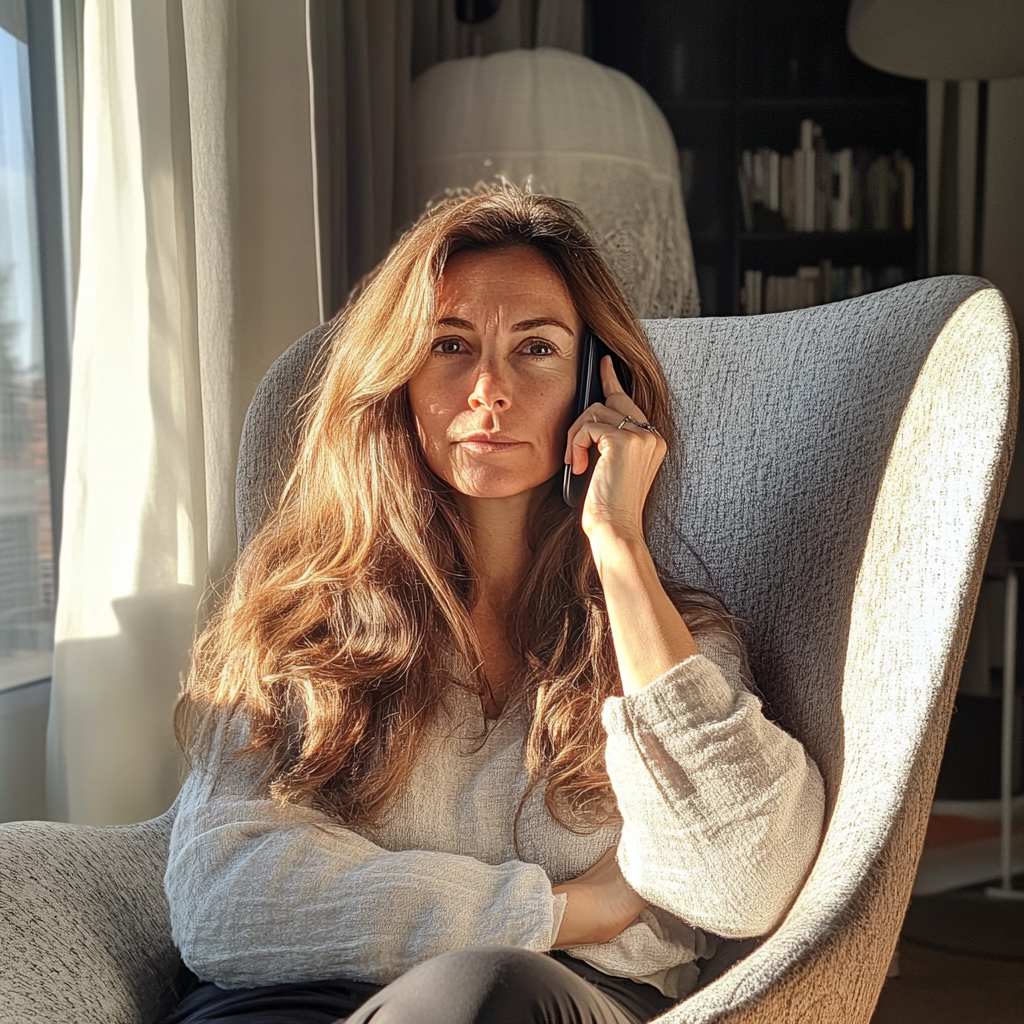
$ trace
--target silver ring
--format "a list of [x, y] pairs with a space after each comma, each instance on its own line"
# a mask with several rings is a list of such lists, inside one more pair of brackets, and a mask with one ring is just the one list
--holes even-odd
[[630, 416], [626, 415], [616, 429], [621, 429], [627, 422], [656, 436], [660, 436], [659, 432], [648, 422], [638, 422]]

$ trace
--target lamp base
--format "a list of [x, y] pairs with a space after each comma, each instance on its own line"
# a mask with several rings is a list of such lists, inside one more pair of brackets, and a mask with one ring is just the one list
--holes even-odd
[[988, 887], [984, 891], [984, 895], [988, 898], [995, 899], [1024, 900], [1024, 890], [1018, 889], [1005, 889], [1001, 887]]

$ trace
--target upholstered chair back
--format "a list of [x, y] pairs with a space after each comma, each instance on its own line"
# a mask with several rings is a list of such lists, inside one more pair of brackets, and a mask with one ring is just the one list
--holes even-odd
[[[753, 670], [770, 714], [805, 743], [827, 781], [830, 823], [821, 856], [793, 910], [774, 936], [728, 974], [674, 1010], [674, 1021], [702, 1021], [741, 1004], [782, 977], [816, 975], [797, 1000], [831, 1008], [811, 1020], [868, 1021], [906, 909], [985, 556], [1006, 477], [1016, 412], [1016, 354], [1013, 325], [1001, 295], [979, 278], [951, 277], [920, 281], [856, 299], [796, 312], [753, 317], [646, 321], [644, 326], [673, 392], [678, 443], [664, 469], [648, 523], [648, 536], [663, 567], [687, 582], [714, 591], [745, 622]], [[252, 403], [239, 458], [237, 505], [240, 544], [245, 542], [275, 500], [291, 460], [292, 435], [280, 429], [309, 385], [309, 367], [325, 336], [322, 327], [296, 343], [272, 368]]]

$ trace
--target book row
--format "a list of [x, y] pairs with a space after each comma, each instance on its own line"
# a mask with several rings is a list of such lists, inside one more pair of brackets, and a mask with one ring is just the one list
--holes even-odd
[[799, 147], [787, 155], [765, 147], [743, 151], [738, 171], [744, 229], [749, 232], [809, 231], [911, 231], [914, 223], [914, 169], [912, 161], [898, 150], [891, 154], [876, 154], [866, 148], [845, 148], [832, 153], [827, 149], [820, 125], [808, 118], [801, 123]]
[[744, 272], [743, 284], [740, 290], [740, 311], [747, 315], [788, 311], [854, 297], [902, 283], [906, 279], [903, 267], [888, 266], [872, 270], [859, 265], [836, 267], [827, 259], [816, 265], [799, 267], [795, 275], [765, 275], [762, 271], [749, 269]]

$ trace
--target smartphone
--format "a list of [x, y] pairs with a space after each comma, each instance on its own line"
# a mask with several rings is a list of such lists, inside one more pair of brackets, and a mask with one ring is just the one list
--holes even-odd
[[[595, 403], [602, 403], [605, 398], [600, 372], [600, 361], [606, 355], [611, 356], [616, 374], [626, 393], [632, 397], [632, 376], [624, 362], [587, 327], [584, 331], [578, 366], [577, 385], [573, 416], [573, 423], [589, 407]], [[584, 500], [598, 455], [595, 447], [591, 447], [588, 468], [583, 474], [573, 476], [571, 464], [565, 466], [563, 480], [563, 499], [568, 506], [575, 508], [580, 506]]]

